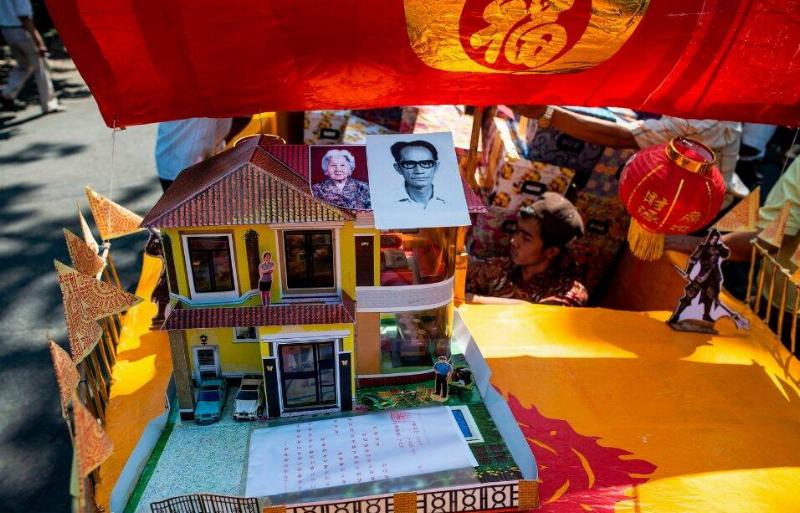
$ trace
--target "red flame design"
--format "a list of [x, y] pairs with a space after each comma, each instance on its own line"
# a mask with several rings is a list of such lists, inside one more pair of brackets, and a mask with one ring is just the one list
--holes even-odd
[[645, 460], [628, 458], [632, 453], [623, 449], [602, 446], [598, 443], [599, 437], [587, 436], [577, 433], [566, 421], [544, 417], [535, 407], [525, 408], [516, 397], [509, 395], [508, 402], [512, 412], [530, 445], [539, 468], [541, 510], [551, 513], [613, 512], [615, 504], [630, 497], [628, 490], [633, 486], [646, 482], [649, 478], [644, 476], [653, 473], [657, 466]]

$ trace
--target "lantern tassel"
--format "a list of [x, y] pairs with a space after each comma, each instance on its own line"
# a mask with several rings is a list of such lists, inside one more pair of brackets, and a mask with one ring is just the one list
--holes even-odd
[[645, 261], [654, 261], [659, 259], [663, 253], [664, 249], [664, 235], [649, 231], [634, 219], [632, 219], [630, 225], [627, 239], [633, 255]]

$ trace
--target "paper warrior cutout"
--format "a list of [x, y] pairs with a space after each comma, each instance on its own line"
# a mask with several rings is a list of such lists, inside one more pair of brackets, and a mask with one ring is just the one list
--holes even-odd
[[667, 322], [674, 329], [681, 331], [692, 331], [717, 334], [713, 324], [721, 317], [729, 317], [735, 322], [738, 329], [749, 329], [749, 321], [722, 303], [719, 298], [723, 283], [721, 264], [730, 254], [729, 248], [722, 243], [719, 230], [712, 229], [707, 236], [697, 247], [690, 256], [686, 271], [676, 267], [679, 273], [688, 281], [684, 292], [675, 311]]
[[142, 217], [117, 204], [86, 186], [85, 189], [91, 211], [101, 236], [104, 241], [123, 236], [139, 231]]
[[97, 320], [125, 310], [139, 303], [141, 299], [134, 295], [92, 277], [84, 275], [56, 260], [55, 265], [58, 276], [63, 299], [64, 310], [73, 361], [77, 363], [88, 355], [100, 338], [102, 331]]

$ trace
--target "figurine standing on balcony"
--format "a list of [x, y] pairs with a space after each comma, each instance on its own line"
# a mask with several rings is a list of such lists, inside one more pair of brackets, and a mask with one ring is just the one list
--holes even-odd
[[448, 361], [447, 356], [439, 356], [433, 367], [435, 378], [435, 391], [432, 395], [433, 399], [442, 402], [446, 402], [448, 398], [448, 381], [453, 371], [453, 367]]
[[262, 257], [262, 261], [259, 266], [259, 289], [261, 296], [263, 306], [270, 306], [270, 297], [272, 281], [272, 277], [275, 265], [271, 260], [271, 254], [269, 251], [265, 251]]

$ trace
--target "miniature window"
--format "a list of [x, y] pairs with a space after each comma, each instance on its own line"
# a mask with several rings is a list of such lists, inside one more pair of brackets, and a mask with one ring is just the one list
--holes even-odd
[[409, 312], [385, 313], [380, 314], [381, 373], [422, 371], [430, 370], [437, 356], [450, 354], [451, 316], [451, 304], [433, 309]]
[[314, 231], [287, 231], [283, 232], [284, 242], [284, 267], [286, 275], [286, 288], [291, 289], [335, 289], [335, 278], [333, 232], [329, 230], [316, 230]]
[[191, 269], [192, 281], [194, 292], [199, 293], [226, 292], [235, 291], [233, 267], [229, 235], [217, 236], [187, 237], [188, 252]]
[[235, 335], [235, 339], [237, 342], [250, 341], [258, 341], [257, 336], [256, 327], [235, 327], [234, 330]]
[[382, 232], [380, 238], [380, 286], [399, 286], [438, 283], [452, 276], [454, 271], [456, 230], [451, 228], [428, 228], [415, 230]]

